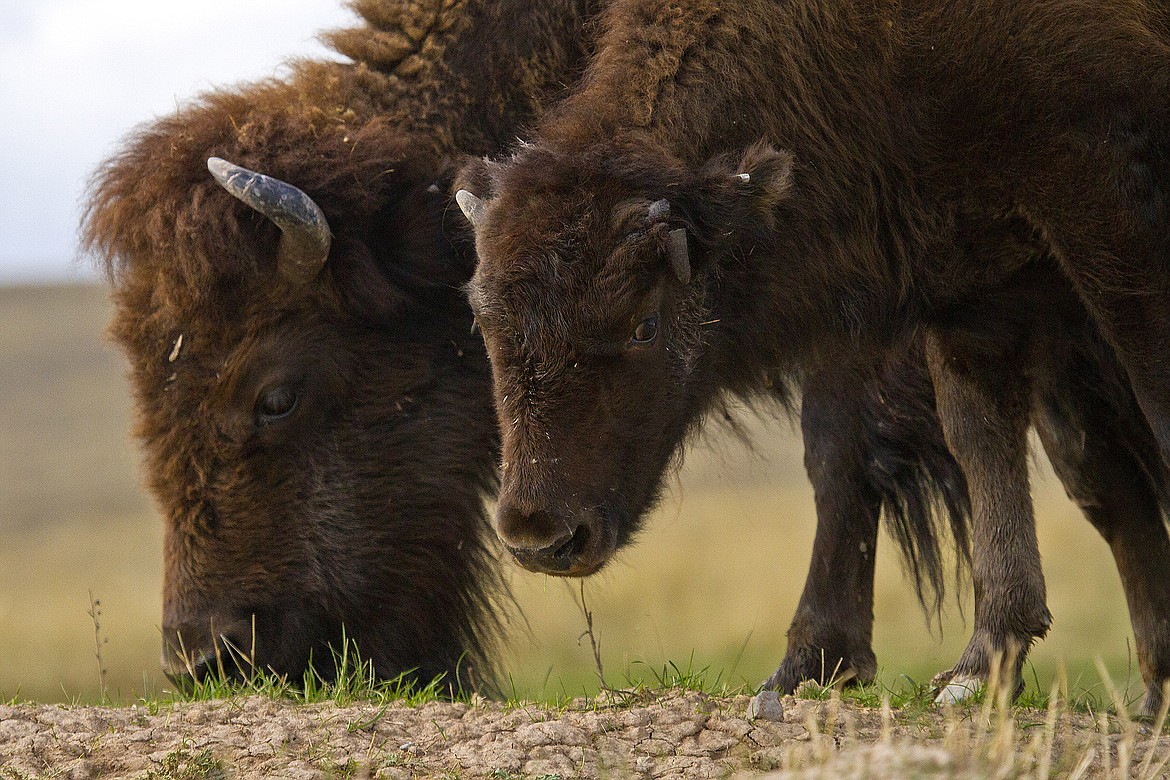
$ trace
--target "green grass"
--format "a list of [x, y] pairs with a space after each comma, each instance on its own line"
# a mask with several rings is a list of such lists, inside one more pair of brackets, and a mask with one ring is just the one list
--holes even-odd
[[187, 746], [167, 753], [155, 768], [148, 770], [145, 775], [146, 780], [225, 780], [228, 775], [223, 763], [214, 757], [210, 749], [194, 751]]
[[[258, 696], [300, 704], [333, 703], [342, 708], [359, 702], [383, 705], [378, 713], [368, 718], [348, 724], [349, 732], [368, 730], [379, 720], [392, 702], [415, 706], [442, 699], [468, 700], [469, 694], [450, 686], [443, 675], [421, 684], [408, 671], [388, 680], [375, 677], [372, 662], [361, 659], [359, 648], [348, 640], [341, 649], [332, 651], [332, 658], [323, 663], [310, 661], [308, 670], [297, 681], [256, 666], [229, 649], [218, 658], [217, 668], [210, 674], [185, 686], [182, 691], [167, 691], [161, 695], [141, 696], [138, 703], [155, 715], [161, 702], [206, 701]], [[229, 672], [241, 669], [246, 671], [245, 676]]]

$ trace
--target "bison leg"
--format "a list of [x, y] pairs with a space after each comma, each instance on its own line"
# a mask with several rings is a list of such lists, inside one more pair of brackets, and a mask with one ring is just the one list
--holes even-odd
[[[1030, 393], [1013, 356], [1022, 353], [1018, 345], [970, 331], [936, 330], [927, 337], [927, 361], [935, 386], [939, 414], [947, 444], [966, 476], [972, 504], [972, 570], [975, 598], [974, 633], [955, 667], [943, 676], [950, 679], [937, 698], [940, 703], [961, 700], [984, 685], [1017, 687], [1024, 658], [1034, 640], [1046, 634], [1050, 621], [1032, 511], [1026, 459]], [[990, 679], [994, 668], [1000, 670], [996, 679]]]
[[1165, 88], [1140, 92], [1150, 105], [1128, 105], [1122, 97], [1096, 108], [1091, 119], [1054, 147], [1034, 178], [1035, 186], [1024, 195], [1023, 210], [1051, 243], [1060, 265], [1127, 371], [1138, 402], [1158, 440], [1164, 457], [1170, 462], [1170, 284], [1170, 117], [1165, 110]]
[[788, 649], [780, 666], [764, 686], [790, 694], [802, 680], [815, 680], [823, 684], [847, 680], [871, 681], [877, 669], [872, 647], [874, 562], [881, 498], [868, 481], [862, 433], [861, 377], [846, 368], [811, 376], [803, 388], [801, 420], [805, 446], [805, 465], [815, 493], [818, 522], [808, 577], [788, 634]]
[[1138, 715], [1149, 718], [1156, 717], [1162, 704], [1163, 687], [1170, 679], [1170, 538], [1163, 520], [1159, 493], [1153, 481], [1162, 475], [1156, 445], [1130, 394], [1117, 384], [1090, 386], [1101, 373], [1080, 363], [1066, 363], [1064, 373], [1054, 373], [1037, 393], [1035, 420], [1041, 441], [1067, 491], [1111, 547], [1124, 588], [1136, 642], [1138, 661], [1147, 690]]
[[[1170, 463], [1170, 360], [1166, 359], [1170, 345], [1170, 277], [1160, 282], [1137, 282], [1142, 289], [1135, 293], [1117, 293], [1091, 289], [1086, 285], [1078, 285], [1078, 289], [1104, 334], [1116, 350], [1129, 375], [1137, 401], [1159, 444], [1163, 457]], [[1156, 265], [1166, 267], [1170, 262], [1170, 251], [1163, 257], [1146, 256], [1142, 261], [1151, 267]], [[1170, 473], [1163, 471], [1161, 479], [1170, 478]], [[1076, 283], [1076, 275], [1070, 274]]]

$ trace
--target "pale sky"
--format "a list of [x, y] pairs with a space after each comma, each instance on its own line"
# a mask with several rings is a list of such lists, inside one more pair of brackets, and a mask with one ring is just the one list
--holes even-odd
[[135, 125], [168, 113], [194, 95], [214, 87], [281, 73], [281, 63], [290, 56], [331, 56], [315, 39], [318, 31], [350, 25], [356, 18], [339, 0], [0, 0], [0, 283], [93, 277], [88, 260], [79, 260], [76, 242], [80, 199], [87, 177]]

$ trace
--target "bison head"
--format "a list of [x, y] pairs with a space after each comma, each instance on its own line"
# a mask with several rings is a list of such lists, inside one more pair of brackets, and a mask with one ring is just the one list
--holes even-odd
[[[197, 108], [150, 128], [97, 175], [87, 216], [86, 239], [108, 258], [117, 309], [110, 331], [129, 357], [149, 484], [165, 517], [163, 667], [178, 681], [217, 670], [246, 675], [254, 666], [297, 678], [310, 663], [327, 676], [344, 641], [353, 641], [381, 678], [408, 672], [424, 680], [446, 673], [451, 684], [466, 683], [468, 665], [484, 683], [499, 579], [488, 554], [482, 496], [495, 487], [496, 435], [489, 394], [489, 369], [460, 289], [471, 275], [470, 247], [453, 245], [446, 185], [436, 186], [434, 158], [388, 166], [387, 160], [409, 160], [400, 135], [376, 126], [335, 137], [295, 117], [262, 125], [265, 136], [251, 141], [231, 123], [253, 109], [242, 102]], [[243, 167], [206, 158], [214, 154], [232, 158]]]
[[571, 152], [540, 145], [525, 147], [505, 165], [478, 161], [463, 169], [457, 201], [475, 228], [479, 265], [469, 287], [469, 299], [488, 348], [503, 446], [501, 491], [495, 523], [498, 536], [522, 565], [535, 571], [582, 577], [599, 569], [635, 534], [641, 517], [655, 501], [666, 469], [687, 433], [717, 394], [714, 341], [721, 337], [721, 260], [759, 240], [773, 219], [772, 210], [788, 189], [790, 157], [763, 145], [739, 158], [716, 158], [695, 172], [650, 147]]

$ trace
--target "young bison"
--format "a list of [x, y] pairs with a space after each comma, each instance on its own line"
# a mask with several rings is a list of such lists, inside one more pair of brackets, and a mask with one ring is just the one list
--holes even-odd
[[498, 624], [494, 601], [501, 592], [481, 499], [495, 487], [496, 437], [487, 363], [460, 290], [474, 267], [469, 242], [445, 224], [448, 202], [443, 157], [457, 150], [480, 154], [503, 147], [574, 74], [585, 55], [583, 24], [592, 11], [587, 0], [356, 1], [364, 24], [326, 36], [351, 62], [298, 61], [287, 78], [216, 91], [141, 130], [95, 176], [86, 217], [85, 242], [105, 258], [117, 308], [110, 332], [129, 356], [150, 485], [166, 520], [162, 666], [175, 679], [205, 675], [221, 657], [229, 673], [237, 669], [228, 646], [258, 666], [297, 677], [312, 658], [326, 674], [344, 633], [384, 678], [413, 670], [423, 682], [445, 672], [448, 684], [484, 683], [491, 675], [489, 652]]
[[[605, 12], [602, 37], [583, 84], [506, 163], [470, 165], [458, 201], [475, 228], [480, 263], [469, 292], [491, 358], [503, 443], [503, 473], [496, 531], [521, 564], [564, 576], [594, 573], [632, 536], [685, 436], [724, 394], [756, 396], [790, 377], [816, 379], [918, 350], [934, 384], [945, 441], [967, 477], [973, 509], [974, 633], [940, 698], [953, 699], [989, 678], [994, 657], [1005, 657], [1002, 682], [1015, 685], [1026, 650], [1050, 625], [1028, 487], [1025, 431], [1035, 421], [1066, 485], [1110, 543], [1125, 584], [1147, 693], [1142, 712], [1155, 712], [1170, 671], [1170, 543], [1159, 507], [1170, 448], [1169, 276], [1170, 21], [1160, 5], [1075, 0], [882, 3], [617, 0]], [[865, 388], [844, 386], [842, 397], [864, 397]]]

